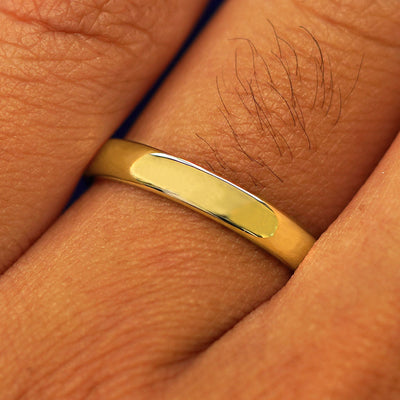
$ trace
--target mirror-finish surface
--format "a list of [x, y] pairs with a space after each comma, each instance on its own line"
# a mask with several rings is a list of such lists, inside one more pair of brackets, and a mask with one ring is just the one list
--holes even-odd
[[[293, 220], [267, 202], [226, 180], [194, 164], [167, 154], [148, 146], [139, 143], [117, 139], [112, 139], [104, 144], [87, 169], [86, 176], [97, 176], [133, 185], [159, 194], [194, 209], [227, 227], [266, 250], [291, 268], [296, 269], [314, 244], [315, 239]], [[192, 239], [196, 240], [195, 232]]]
[[278, 222], [274, 213], [265, 202], [248, 192], [228, 181], [196, 165], [181, 159], [162, 153], [148, 153], [133, 163], [130, 169], [132, 177], [142, 184], [161, 192], [214, 217], [251, 235], [261, 238], [272, 236], [277, 228]]

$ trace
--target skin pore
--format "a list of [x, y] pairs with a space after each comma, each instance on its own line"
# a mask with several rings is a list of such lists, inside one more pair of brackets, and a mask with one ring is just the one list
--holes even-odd
[[[395, 2], [313, 2], [312, 6], [291, 0], [249, 2], [230, 0], [221, 8], [178, 64], [127, 136], [179, 156], [212, 170], [273, 203], [321, 238], [294, 276], [277, 261], [233, 233], [195, 213], [160, 197], [119, 184], [100, 180], [39, 238], [0, 278], [0, 397], [5, 400], [70, 399], [281, 399], [396, 399], [400, 392], [398, 371], [399, 293], [399, 143], [395, 139], [399, 126], [399, 44], [395, 31], [400, 19]], [[59, 143], [54, 150], [50, 139], [45, 149], [56, 157], [39, 157], [40, 172], [28, 179], [39, 194], [41, 215], [47, 207], [54, 213], [54, 206], [46, 190], [64, 182], [51, 171], [68, 164], [77, 177], [90, 159], [96, 146], [74, 158], [74, 150], [64, 152], [76, 161], [73, 166], [58, 154], [65, 155]], [[16, 199], [7, 182], [21, 182], [17, 188], [24, 188], [20, 165], [10, 162], [1, 195], [25, 210], [32, 210], [33, 198], [24, 192]], [[159, 5], [148, 8], [145, 3], [120, 1], [92, 3], [109, 7], [103, 15], [107, 28], [118, 22], [122, 4], [140, 5], [143, 15], [170, 15]], [[93, 81], [110, 88], [110, 75], [123, 87], [139, 79], [126, 72], [120, 82], [118, 71], [128, 71], [133, 59], [116, 58], [113, 72]], [[53, 109], [34, 114], [29, 141], [11, 134], [3, 135], [31, 149], [35, 132], [53, 138], [52, 119], [47, 130], [35, 122], [48, 119]], [[102, 115], [103, 109], [92, 102], [97, 95], [78, 96], [79, 91], [70, 95], [93, 107], [93, 115]], [[30, 215], [8, 211], [9, 226], [21, 227]], [[80, 39], [69, 35], [68, 43], [77, 59], [82, 56]], [[41, 144], [34, 146], [38, 151], [24, 154], [24, 163], [36, 162]], [[89, 71], [76, 69], [82, 81], [91, 82]], [[66, 93], [73, 88], [60, 82], [56, 93]], [[133, 100], [111, 97], [127, 109]], [[89, 42], [93, 51], [101, 52], [103, 44]], [[152, 26], [163, 40], [163, 24]], [[20, 154], [11, 144], [6, 147], [14, 157]], [[156, 65], [158, 50], [152, 47], [155, 59], [145, 65]], [[102, 140], [113, 133], [111, 121]], [[71, 66], [60, 61], [58, 73]], [[48, 11], [49, 0], [36, 3]], [[101, 70], [102, 60], [95, 57], [93, 63]], [[178, 7], [184, 17], [187, 1]], [[75, 120], [73, 109], [65, 126]], [[41, 91], [31, 89], [39, 100]], [[23, 89], [15, 94], [24, 99]], [[42, 66], [43, 53], [36, 62]], [[61, 15], [56, 6], [52, 15]], [[122, 17], [135, 17], [134, 11]], [[100, 123], [94, 118], [93, 129]]]

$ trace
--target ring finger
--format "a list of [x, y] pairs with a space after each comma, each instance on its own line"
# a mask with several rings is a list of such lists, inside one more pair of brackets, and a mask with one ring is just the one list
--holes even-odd
[[[211, 169], [266, 199], [298, 220], [315, 235], [321, 233], [338, 214], [371, 171], [395, 135], [398, 123], [399, 90], [397, 77], [398, 45], [392, 33], [395, 25], [396, 10], [367, 8], [362, 25], [357, 18], [360, 12], [354, 5], [346, 14], [339, 14], [334, 7], [299, 8], [294, 1], [258, 2], [246, 10], [242, 1], [231, 1], [226, 4], [167, 82], [129, 136]], [[42, 367], [28, 379], [20, 376], [18, 382], [32, 394], [64, 390], [60, 385], [66, 375], [75, 377], [68, 389], [81, 393], [95, 387], [98, 394], [115, 390], [116, 396], [135, 391], [144, 395], [152, 383], [170, 378], [192, 358], [280, 288], [290, 276], [285, 268], [249, 243], [198, 215], [155, 196], [116, 183], [100, 182], [42, 238], [1, 282], [2, 293], [9, 303], [3, 316], [22, 304], [15, 292], [24, 288], [32, 313], [19, 313], [17, 325], [37, 327], [28, 335], [21, 334], [18, 339], [19, 348], [27, 343], [41, 343], [21, 362], [34, 364], [39, 358]], [[366, 26], [379, 26], [372, 38]], [[9, 336], [18, 329], [16, 324], [8, 327]], [[40, 318], [46, 318], [46, 327], [39, 326]], [[9, 377], [17, 374], [10, 368]]]

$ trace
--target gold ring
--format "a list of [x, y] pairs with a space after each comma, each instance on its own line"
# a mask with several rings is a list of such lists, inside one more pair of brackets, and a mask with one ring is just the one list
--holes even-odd
[[232, 183], [190, 162], [167, 154], [149, 146], [126, 140], [110, 139], [100, 150], [90, 164], [86, 172], [86, 176], [97, 176], [141, 187], [166, 197], [191, 208], [209, 217], [241, 235], [266, 250], [291, 268], [296, 269], [314, 244], [315, 239], [295, 222], [276, 208], [254, 195]]

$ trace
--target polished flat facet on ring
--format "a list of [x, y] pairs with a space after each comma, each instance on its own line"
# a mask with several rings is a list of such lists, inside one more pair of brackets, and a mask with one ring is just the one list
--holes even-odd
[[263, 248], [289, 266], [294, 269], [299, 265], [314, 243], [315, 239], [287, 216], [261, 199], [228, 181], [194, 164], [179, 158], [169, 155], [151, 147], [139, 143], [117, 139], [110, 139], [101, 149], [89, 166], [86, 172], [87, 176], [98, 176], [141, 187], [164, 196], [189, 207], [211, 218], [243, 236]]

